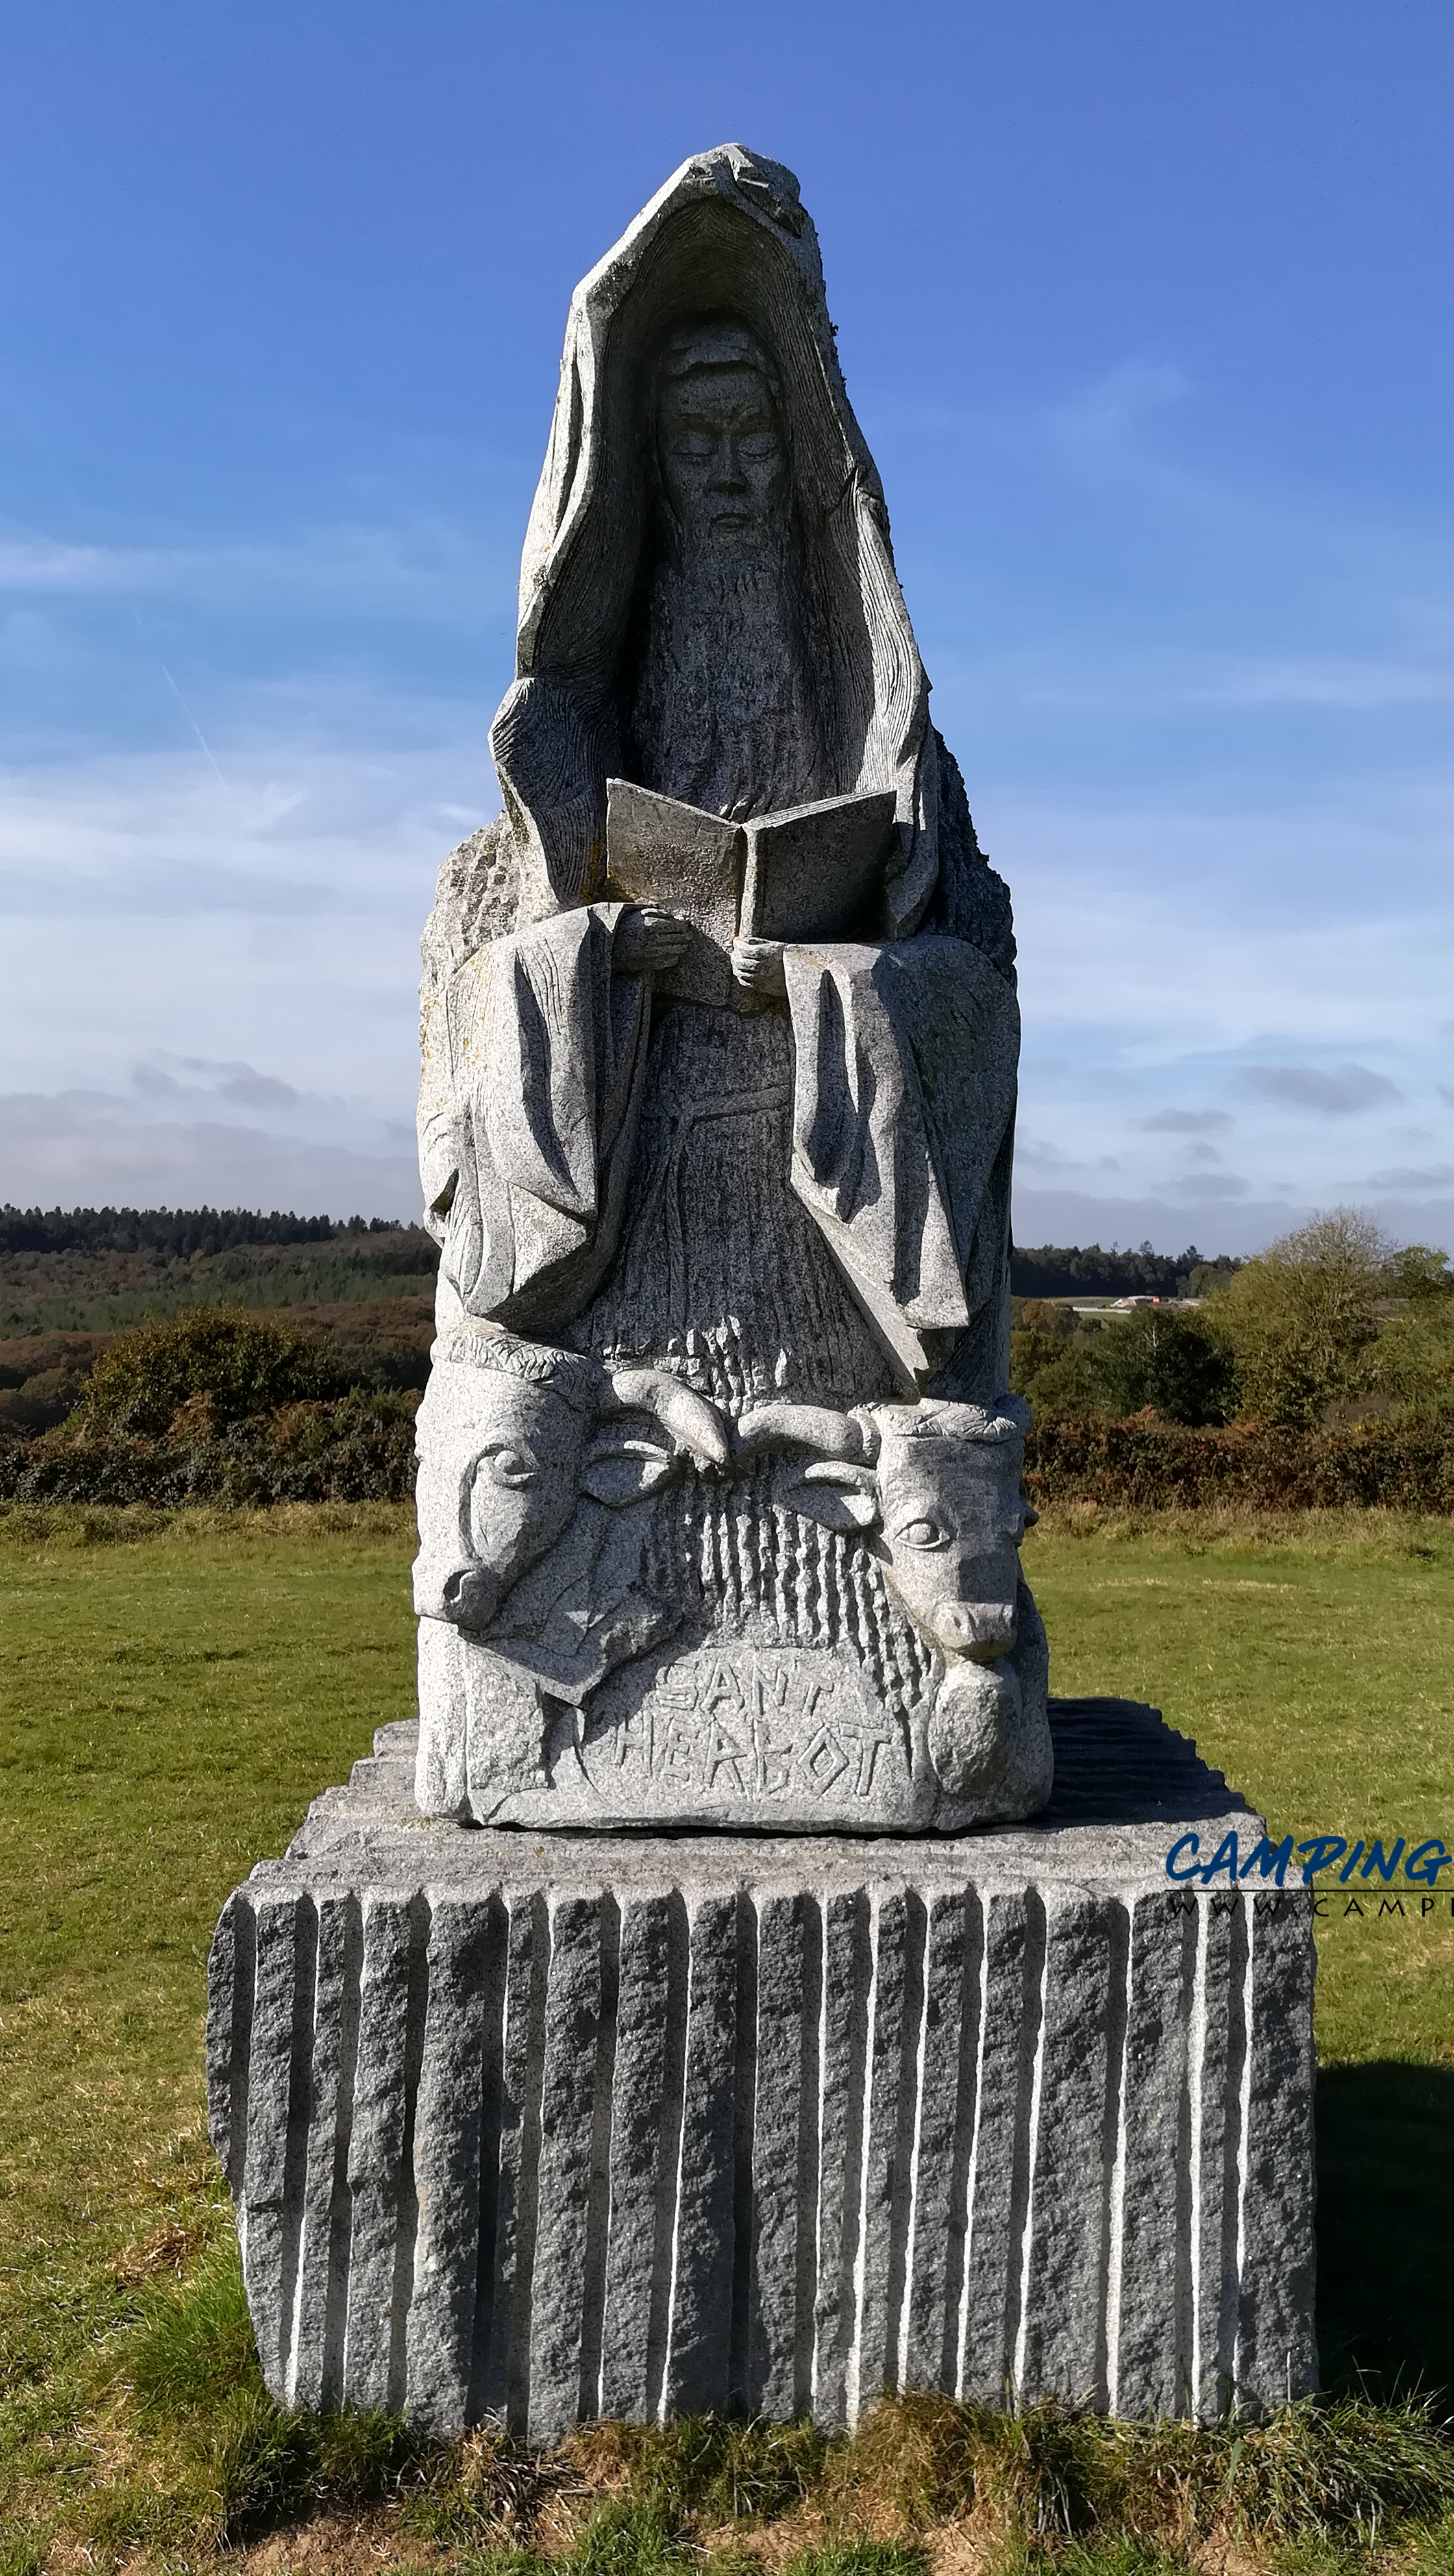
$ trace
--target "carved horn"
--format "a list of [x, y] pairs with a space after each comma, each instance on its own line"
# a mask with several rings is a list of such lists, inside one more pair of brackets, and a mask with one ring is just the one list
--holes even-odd
[[703, 1462], [721, 1467], [727, 1463], [729, 1452], [727, 1435], [714, 1406], [667, 1371], [648, 1367], [608, 1369], [609, 1396], [602, 1409], [607, 1412], [645, 1411], [653, 1415], [670, 1434]]
[[868, 1417], [858, 1412], [846, 1414], [827, 1407], [790, 1403], [768, 1403], [745, 1413], [736, 1426], [736, 1444], [740, 1452], [750, 1453], [782, 1447], [806, 1448], [820, 1458], [862, 1464], [873, 1464], [878, 1448], [876, 1429]]

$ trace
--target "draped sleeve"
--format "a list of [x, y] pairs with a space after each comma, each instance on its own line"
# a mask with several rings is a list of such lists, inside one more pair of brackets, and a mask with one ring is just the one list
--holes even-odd
[[[792, 1184], [909, 1386], [935, 1385], [955, 1351], [998, 1338], [997, 1309], [1008, 1249], [1009, 1175], [1019, 1036], [1018, 1006], [1011, 986], [983, 952], [962, 940], [924, 935], [902, 943], [787, 948], [784, 968], [794, 1041]], [[999, 1353], [983, 1349], [983, 1371], [992, 1374]]]
[[557, 1328], [591, 1295], [615, 1253], [638, 1113], [650, 1007], [644, 979], [612, 975], [612, 942], [620, 905], [589, 905], [561, 913], [475, 951], [450, 978], [426, 1035], [426, 1077], [420, 1103], [420, 1158], [427, 1203], [441, 1240], [441, 1309], [492, 1318], [524, 1330]]

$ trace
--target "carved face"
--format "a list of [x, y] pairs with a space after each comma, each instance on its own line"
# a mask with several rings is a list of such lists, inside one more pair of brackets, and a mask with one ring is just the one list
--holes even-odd
[[479, 1629], [488, 1628], [510, 1586], [557, 1542], [576, 1507], [582, 1456], [589, 1426], [582, 1413], [552, 1387], [474, 1369], [447, 1372], [424, 1399], [431, 1412], [427, 1437], [421, 1437], [417, 1498], [423, 1547], [416, 1569], [416, 1606], [422, 1615], [448, 1618]]
[[416, 1504], [421, 1544], [413, 1572], [417, 1615], [484, 1631], [493, 1626], [517, 1583], [568, 1537], [573, 1517], [582, 1501], [626, 1511], [685, 1470], [691, 1457], [721, 1467], [729, 1455], [725, 1430], [711, 1405], [662, 1371], [624, 1367], [600, 1375], [589, 1411], [553, 1383], [447, 1360], [434, 1367], [418, 1415]]
[[759, 370], [746, 362], [729, 365], [703, 363], [665, 380], [659, 397], [657, 427], [659, 466], [662, 482], [686, 554], [759, 551], [782, 532], [788, 480], [787, 452], [768, 382]]
[[580, 1412], [548, 1386], [517, 1386], [502, 1377], [485, 1383], [495, 1401], [481, 1410], [474, 1453], [461, 1488], [461, 1531], [479, 1566], [470, 1577], [472, 1623], [485, 1625], [509, 1586], [557, 1540], [574, 1510], [586, 1424]]
[[[916, 1626], [948, 1655], [988, 1663], [1011, 1652], [1017, 1643], [1018, 1552], [1029, 1514], [1021, 1489], [1023, 1441], [1019, 1435], [979, 1440], [953, 1427], [954, 1405], [871, 1408], [878, 1431], [878, 1455], [873, 1465], [831, 1453], [826, 1436], [836, 1417], [807, 1408], [765, 1406], [760, 1417], [767, 1445], [783, 1416], [788, 1436], [802, 1442], [807, 1456], [785, 1467], [775, 1485], [778, 1503], [830, 1528], [862, 1536], [882, 1562], [889, 1583]], [[932, 1410], [941, 1426], [925, 1430], [912, 1427]]]
[[1015, 1646], [1020, 1543], [1025, 1529], [1018, 1442], [887, 1437], [883, 1440], [877, 1470], [882, 1550], [890, 1583], [918, 1627], [949, 1653], [989, 1661]]

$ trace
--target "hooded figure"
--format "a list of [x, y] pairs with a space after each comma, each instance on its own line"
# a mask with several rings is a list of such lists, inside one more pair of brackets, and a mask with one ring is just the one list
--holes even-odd
[[[420, 1143], [426, 1202], [441, 1242], [440, 1321], [474, 1315], [581, 1350], [676, 1370], [731, 1416], [770, 1398], [849, 1404], [922, 1392], [987, 1403], [1003, 1392], [1007, 1365], [1009, 1196], [1018, 1035], [1008, 897], [977, 848], [957, 770], [928, 721], [926, 681], [894, 570], [881, 485], [844, 391], [814, 235], [791, 172], [729, 144], [684, 163], [572, 299], [551, 438], [523, 552], [516, 679], [491, 729], [506, 813], [448, 863], [426, 942]], [[894, 820], [881, 891], [847, 940], [736, 944], [729, 1004], [666, 998], [681, 934], [665, 913], [617, 900], [607, 876], [606, 788], [615, 776], [737, 820], [871, 789], [892, 795]]]

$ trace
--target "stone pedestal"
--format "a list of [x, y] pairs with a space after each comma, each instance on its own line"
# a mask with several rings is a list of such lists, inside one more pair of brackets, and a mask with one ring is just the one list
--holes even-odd
[[1056, 2397], [1129, 2416], [1258, 2411], [1313, 2387], [1312, 1937], [1303, 1890], [1194, 1893], [1168, 1883], [1163, 1859], [1175, 1835], [1235, 1813], [1244, 1854], [1257, 1822], [1152, 1710], [1104, 1701], [1053, 1704], [1057, 1792], [1044, 1820], [952, 1840], [538, 1835], [425, 1822], [412, 1804], [415, 1728], [386, 1727], [347, 1787], [326, 1792], [283, 1860], [260, 1865], [224, 1908], [211, 1957], [208, 2035], [212, 2134], [230, 2182], [264, 2376], [282, 2403], [392, 2408], [443, 2434], [491, 2417], [542, 2443], [588, 2417], [726, 2411], [849, 2425], [883, 2392], [919, 2387], [999, 2403]]

